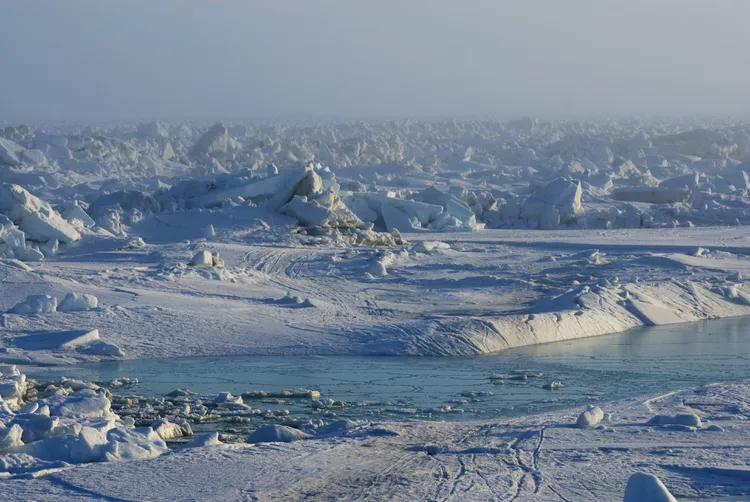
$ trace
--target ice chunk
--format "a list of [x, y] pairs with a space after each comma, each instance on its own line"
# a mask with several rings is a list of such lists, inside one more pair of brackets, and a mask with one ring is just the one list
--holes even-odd
[[2, 379], [0, 382], [0, 397], [4, 400], [11, 400], [21, 398], [23, 394], [24, 390], [24, 383], [18, 380]]
[[82, 293], [74, 293], [72, 292], [67, 294], [58, 305], [57, 310], [61, 312], [74, 312], [85, 311], [98, 308], [98, 298], [94, 295]]
[[384, 204], [381, 209], [381, 215], [384, 222], [386, 231], [393, 232], [391, 231], [398, 230], [404, 232], [408, 232], [420, 227], [420, 225], [417, 219], [410, 216], [398, 208], [391, 205]]
[[67, 222], [46, 202], [34, 196], [18, 185], [6, 184], [0, 184], [0, 212], [5, 214], [24, 232], [27, 239], [44, 243], [52, 239], [56, 239], [62, 243], [70, 243], [80, 239], [80, 234]]
[[97, 340], [79, 348], [78, 351], [85, 354], [103, 356], [124, 357], [126, 354], [118, 345], [101, 340]]
[[58, 305], [57, 298], [46, 295], [31, 295], [24, 301], [17, 304], [8, 311], [9, 313], [16, 314], [35, 314], [55, 312]]
[[639, 472], [631, 475], [626, 486], [623, 502], [677, 502], [660, 479], [653, 475]]
[[99, 332], [97, 328], [92, 330], [76, 330], [52, 332], [47, 332], [21, 336], [14, 339], [14, 342], [17, 347], [27, 350], [44, 350], [67, 349], [87, 345], [95, 341], [99, 340]]
[[0, 376], [4, 376], [8, 377], [11, 376], [19, 376], [21, 375], [20, 371], [16, 365], [12, 364], [0, 364]]
[[21, 157], [21, 162], [26, 165], [33, 166], [47, 166], [47, 160], [43, 152], [37, 149], [29, 149], [23, 151]]
[[537, 191], [526, 199], [521, 209], [521, 217], [527, 220], [538, 222], [551, 219], [553, 214], [550, 208], [554, 208], [556, 212], [555, 219], [559, 218], [559, 224], [573, 224], [584, 212], [581, 201], [582, 189], [580, 182], [576, 183], [562, 178], [558, 178]]
[[439, 241], [422, 241], [414, 245], [411, 251], [418, 253], [425, 253], [429, 254], [450, 249], [450, 245], [446, 243]]
[[23, 445], [22, 437], [23, 429], [18, 424], [14, 424], [9, 427], [0, 430], [0, 452], [5, 452], [16, 448]]
[[621, 201], [640, 202], [655, 204], [665, 204], [681, 202], [686, 202], [691, 194], [690, 190], [683, 188], [645, 187], [620, 187], [614, 189], [612, 193], [613, 199]]
[[169, 137], [169, 125], [158, 121], [153, 122], [145, 123], [138, 125], [138, 132], [143, 136], [151, 138], [165, 138]]
[[4, 163], [11, 166], [15, 166], [21, 164], [21, 157], [25, 148], [10, 140], [0, 137], [0, 162]]
[[426, 227], [441, 216], [444, 210], [441, 206], [429, 204], [417, 201], [400, 199], [380, 193], [357, 192], [349, 193], [343, 197], [344, 203], [361, 219], [366, 222], [374, 223], [386, 227], [379, 229], [391, 232], [396, 229], [402, 232], [408, 232], [421, 227]]
[[576, 425], [581, 428], [593, 427], [599, 424], [602, 420], [604, 415], [602, 410], [599, 407], [593, 406], [587, 410], [580, 414], [577, 420]]
[[185, 443], [182, 446], [183, 449], [200, 447], [213, 446], [224, 444], [219, 440], [219, 432], [211, 432], [197, 436], [192, 440]]
[[[440, 206], [442, 206], [446, 214], [460, 221], [462, 226], [473, 229], [477, 227], [475, 214], [468, 204], [449, 193], [444, 192], [434, 187], [430, 187], [418, 193], [419, 200], [425, 203]], [[438, 229], [440, 228], [432, 223], [431, 227]]]
[[542, 387], [546, 390], [552, 390], [552, 391], [556, 390], [560, 390], [564, 387], [562, 382], [557, 381], [553, 381], [551, 382], [546, 384]]
[[698, 187], [699, 179], [699, 173], [695, 172], [690, 174], [678, 176], [673, 178], [666, 179], [659, 183], [658, 187], [666, 189], [687, 189], [692, 190]]
[[196, 267], [213, 267], [213, 257], [210, 251], [205, 250], [201, 250], [196, 253], [190, 261], [189, 265]]
[[207, 156], [218, 153], [225, 153], [228, 149], [228, 143], [229, 137], [227, 128], [221, 123], [216, 123], [201, 136], [190, 151], [190, 156], [196, 160], [202, 160]]
[[132, 214], [136, 211], [141, 214], [158, 213], [161, 209], [161, 205], [159, 201], [152, 196], [144, 192], [136, 190], [122, 190], [101, 196], [92, 202], [88, 210], [94, 220], [98, 220], [110, 210], [124, 211]]
[[107, 438], [108, 444], [102, 447], [103, 460], [112, 461], [143, 459], [153, 458], [161, 455], [169, 451], [164, 442], [155, 431], [149, 427], [132, 429], [128, 428], [114, 428], [107, 433]]
[[106, 208], [96, 219], [96, 225], [110, 232], [115, 235], [120, 235], [125, 236], [126, 232], [122, 227], [120, 211], [112, 208]]
[[248, 441], [252, 443], [283, 442], [290, 442], [310, 438], [310, 435], [300, 430], [288, 426], [278, 425], [268, 425], [255, 431], [249, 436]]
[[253, 179], [234, 177], [226, 179], [223, 187], [205, 186], [204, 184], [196, 185], [197, 182], [175, 185], [173, 189], [164, 194], [163, 198], [167, 199], [171, 198], [184, 199], [187, 207], [213, 207], [219, 205], [225, 200], [232, 200], [239, 197], [257, 204], [266, 201], [269, 206], [277, 209], [287, 203], [296, 195], [308, 197], [312, 195], [319, 195], [323, 190], [323, 183], [319, 175], [312, 168], [298, 168], [278, 175], [260, 179]]
[[111, 406], [111, 402], [103, 393], [90, 389], [85, 389], [71, 393], [67, 396], [61, 395], [55, 395], [39, 400], [49, 407], [51, 416], [55, 416], [71, 418], [95, 418], [114, 419], [115, 415], [110, 410]]
[[683, 414], [678, 414], [673, 416], [667, 415], [656, 415], [646, 423], [649, 425], [680, 425], [699, 428], [703, 426], [701, 420], [696, 414], [690, 413]]
[[343, 204], [338, 201], [334, 201], [326, 207], [317, 200], [308, 200], [307, 197], [296, 196], [279, 210], [281, 213], [296, 218], [302, 226], [311, 227], [338, 228], [358, 228], [363, 226], [363, 222]]
[[241, 396], [236, 397], [232, 395], [228, 392], [222, 392], [215, 398], [214, 403], [218, 405], [231, 404], [239, 404], [239, 405], [243, 404], [243, 400]]
[[88, 228], [94, 226], [95, 222], [82, 207], [77, 204], [72, 204], [64, 207], [62, 211], [62, 217], [70, 223], [73, 220], [78, 220], [82, 222], [84, 226]]
[[158, 434], [160, 438], [164, 440], [168, 440], [184, 436], [181, 428], [178, 424], [170, 422], [166, 419], [160, 419], [151, 424], [151, 428]]

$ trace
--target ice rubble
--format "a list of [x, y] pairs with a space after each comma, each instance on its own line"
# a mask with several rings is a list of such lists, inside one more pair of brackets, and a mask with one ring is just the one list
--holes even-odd
[[45, 256], [54, 256], [58, 249], [59, 244], [69, 244], [82, 238], [79, 232], [48, 204], [17, 185], [4, 183], [0, 183], [0, 256], [32, 261], [40, 260]]
[[58, 298], [47, 295], [30, 295], [23, 301], [17, 304], [8, 311], [9, 313], [26, 315], [56, 312], [80, 312], [98, 308], [98, 299], [95, 295], [73, 292], [69, 292], [58, 302]]
[[[750, 223], [750, 205], [747, 200], [750, 145], [748, 124], [692, 121], [588, 122], [547, 122], [524, 118], [523, 123], [487, 121], [399, 122], [318, 124], [314, 127], [240, 124], [169, 124], [164, 122], [61, 130], [22, 126], [5, 128], [0, 149], [0, 180], [62, 198], [60, 209], [67, 221], [89, 228], [95, 223], [117, 235], [125, 235], [126, 227], [155, 212], [194, 207], [217, 207], [263, 203], [296, 219], [304, 227], [359, 228], [371, 223], [377, 231], [474, 230], [483, 228], [601, 228]], [[330, 167], [315, 170], [320, 180], [299, 164], [318, 163]], [[90, 201], [86, 216], [70, 205], [74, 195], [82, 208]], [[33, 245], [26, 259], [41, 258]], [[137, 199], [151, 198], [147, 205]]]
[[168, 452], [165, 442], [158, 432], [175, 431], [165, 422], [158, 423], [156, 431], [153, 427], [134, 427], [121, 420], [112, 410], [108, 392], [95, 386], [78, 385], [75, 381], [62, 380], [42, 388], [35, 383], [28, 381], [13, 365], [0, 365], [0, 474], [11, 475], [29, 473], [46, 469], [64, 467], [70, 464], [152, 458]]

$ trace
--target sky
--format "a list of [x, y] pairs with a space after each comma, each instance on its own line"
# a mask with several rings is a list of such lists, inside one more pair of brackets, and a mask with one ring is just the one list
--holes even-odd
[[341, 118], [558, 116], [736, 114], [750, 113], [750, 0], [159, 0], [0, 0], [0, 118], [67, 120], [91, 119], [266, 118], [312, 117]]

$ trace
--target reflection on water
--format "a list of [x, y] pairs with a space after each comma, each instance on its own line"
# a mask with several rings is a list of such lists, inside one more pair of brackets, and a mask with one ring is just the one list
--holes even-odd
[[[29, 374], [38, 379], [62, 375], [99, 381], [108, 381], [118, 376], [137, 377], [142, 383], [128, 392], [144, 395], [163, 395], [177, 388], [189, 388], [195, 392], [208, 394], [226, 391], [236, 394], [257, 390], [275, 391], [296, 388], [319, 389], [323, 397], [363, 404], [341, 412], [342, 416], [356, 417], [398, 413], [405, 408], [417, 408], [420, 416], [427, 416], [425, 409], [447, 405], [465, 410], [463, 414], [439, 414], [440, 418], [470, 418], [515, 415], [577, 405], [597, 399], [608, 400], [671, 390], [713, 382], [750, 379], [750, 335], [747, 317], [688, 324], [638, 329], [626, 333], [515, 349], [489, 356], [452, 358], [351, 357], [216, 357], [112, 362], [86, 366], [29, 370]], [[532, 370], [544, 376], [521, 381], [506, 379], [502, 384], [489, 380], [492, 374], [508, 374], [515, 370]], [[298, 416], [312, 413], [309, 404], [286, 403]], [[561, 380], [565, 386], [562, 391], [543, 390], [543, 384]]]

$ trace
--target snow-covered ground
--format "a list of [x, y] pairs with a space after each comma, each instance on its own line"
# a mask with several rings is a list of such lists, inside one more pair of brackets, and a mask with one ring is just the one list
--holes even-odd
[[[541, 232], [498, 230], [453, 234], [404, 234], [408, 244], [385, 249], [279, 236], [284, 242], [250, 244], [263, 229], [236, 229], [228, 213], [200, 212], [188, 221], [184, 214], [159, 215], [142, 224], [145, 247], [128, 249], [127, 239], [89, 237], [90, 245], [73, 248], [53, 259], [23, 265], [12, 261], [0, 262], [4, 287], [0, 308], [6, 311], [0, 342], [6, 347], [0, 358], [12, 362], [58, 363], [119, 355], [82, 345], [61, 347], [32, 343], [31, 338], [57, 331], [98, 329], [99, 343], [115, 344], [126, 357], [149, 358], [180, 356], [258, 354], [340, 354], [461, 355], [485, 353], [521, 345], [617, 332], [639, 326], [750, 314], [743, 276], [750, 268], [745, 252], [749, 236], [744, 227], [728, 228], [592, 230]], [[170, 234], [190, 235], [193, 221], [213, 222], [216, 238], [158, 243], [162, 223]], [[32, 294], [61, 299], [57, 310], [31, 314], [16, 307]], [[64, 296], [71, 293], [89, 294], [98, 299], [95, 308], [85, 304], [76, 311], [62, 311]], [[194, 267], [186, 265], [201, 248], [221, 255], [223, 267]], [[383, 264], [387, 275], [371, 275], [373, 264]], [[709, 250], [695, 257], [698, 247]]]
[[[750, 236], [750, 124], [727, 119], [645, 120], [558, 122], [526, 118], [513, 121], [412, 121], [297, 124], [221, 124], [175, 123], [7, 126], [0, 136], [0, 363], [34, 365], [115, 359], [218, 355], [477, 355], [519, 346], [613, 333], [636, 327], [750, 315], [748, 240]], [[740, 466], [744, 452], [726, 444], [738, 441], [741, 422], [719, 434], [642, 428], [643, 406], [620, 402], [611, 409], [624, 417], [611, 432], [537, 426], [573, 423], [560, 413], [502, 424], [388, 423], [399, 435], [362, 432], [365, 437], [316, 440], [285, 447], [213, 447], [120, 466], [87, 466], [31, 482], [7, 482], [18, 498], [38, 498], [40, 492], [94, 496], [103, 488], [109, 497], [130, 498], [124, 485], [132, 476], [175, 479], [208, 458], [230, 472], [253, 471], [210, 487], [236, 497], [291, 497], [278, 486], [295, 486], [294, 494], [339, 493], [343, 498], [454, 498], [539, 500], [611, 500], [623, 492], [626, 472], [655, 471], [678, 495], [706, 489], [710, 472], [728, 478], [721, 491], [741, 476]], [[78, 459], [111, 460], [165, 453], [159, 435], [134, 436], [128, 425], [103, 412], [106, 426], [86, 420], [48, 428], [56, 436], [94, 444], [116, 424], [125, 453], [110, 445]], [[8, 460], [18, 446], [10, 429], [11, 418], [28, 399], [16, 375], [0, 376], [6, 398], [4, 472], [44, 461], [45, 453], [27, 445], [33, 459]], [[200, 499], [202, 472], [175, 490]], [[695, 466], [671, 467], [669, 449], [682, 448]], [[441, 443], [442, 454], [426, 454], [420, 444]], [[60, 401], [48, 411], [74, 421]], [[706, 417], [715, 412], [696, 405]]]

